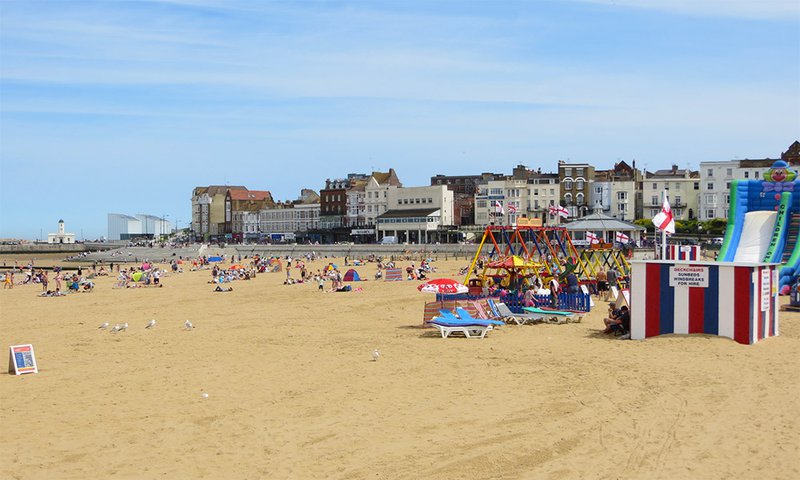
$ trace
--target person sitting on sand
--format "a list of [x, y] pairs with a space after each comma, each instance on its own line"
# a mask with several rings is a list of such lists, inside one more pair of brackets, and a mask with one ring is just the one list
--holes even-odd
[[233, 290], [233, 288], [232, 287], [228, 287], [223, 289], [221, 286], [217, 285], [214, 291], [215, 292], [229, 292]]
[[630, 314], [627, 306], [622, 306], [619, 310], [619, 314], [612, 319], [605, 319], [608, 320], [606, 328], [603, 333], [627, 334], [630, 330]]
[[616, 302], [610, 302], [608, 306], [608, 316], [603, 319], [605, 327], [603, 333], [611, 333], [610, 325], [615, 325], [619, 323], [619, 318], [621, 314], [621, 309], [616, 309]]

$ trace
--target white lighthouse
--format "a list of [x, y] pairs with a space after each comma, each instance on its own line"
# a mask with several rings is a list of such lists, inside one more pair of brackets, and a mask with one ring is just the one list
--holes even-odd
[[48, 233], [48, 244], [75, 244], [75, 235], [72, 233], [65, 233], [65, 227], [64, 220], [60, 219], [58, 222], [58, 229], [57, 233]]

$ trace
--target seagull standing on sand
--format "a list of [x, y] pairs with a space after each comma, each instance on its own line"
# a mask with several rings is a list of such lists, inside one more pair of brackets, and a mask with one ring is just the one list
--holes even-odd
[[120, 324], [115, 324], [115, 325], [110, 331], [111, 333], [115, 333], [114, 334], [119, 332], [121, 328]]
[[372, 353], [372, 357], [374, 362], [377, 362], [380, 357], [380, 353], [377, 348]]
[[149, 329], [155, 326], [156, 325], [156, 321], [155, 319], [151, 319], [148, 323], [145, 328], [148, 329]]
[[109, 323], [107, 322], [105, 322], [98, 327], [100, 329], [107, 329], [109, 327]]
[[126, 322], [120, 327], [120, 331], [126, 330], [128, 327], [129, 326], [127, 322]]
[[194, 328], [194, 326], [187, 318], [184, 323], [185, 329], [190, 330]]

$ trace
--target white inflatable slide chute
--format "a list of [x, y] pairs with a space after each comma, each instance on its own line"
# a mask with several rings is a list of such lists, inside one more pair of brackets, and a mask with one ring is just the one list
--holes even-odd
[[770, 241], [777, 219], [777, 212], [773, 211], [752, 211], [745, 214], [743, 229], [733, 262], [761, 262], [763, 259], [769, 247]]

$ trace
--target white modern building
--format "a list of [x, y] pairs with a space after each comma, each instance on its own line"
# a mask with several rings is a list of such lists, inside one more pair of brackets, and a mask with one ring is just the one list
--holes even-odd
[[440, 226], [453, 226], [454, 193], [444, 185], [402, 188], [391, 184], [386, 191], [388, 209], [377, 217], [377, 240], [387, 236], [397, 236], [400, 242], [417, 243], [427, 243], [438, 240], [437, 232]]
[[48, 233], [48, 237], [47, 244], [75, 244], [75, 234], [71, 233], [65, 233], [65, 227], [64, 220], [60, 219], [58, 223], [58, 228], [57, 233]]
[[109, 213], [107, 217], [108, 225], [108, 240], [128, 240], [138, 238], [153, 238], [165, 235], [169, 235], [172, 231], [172, 224], [163, 217], [145, 214], [138, 214], [134, 216], [123, 214]]

